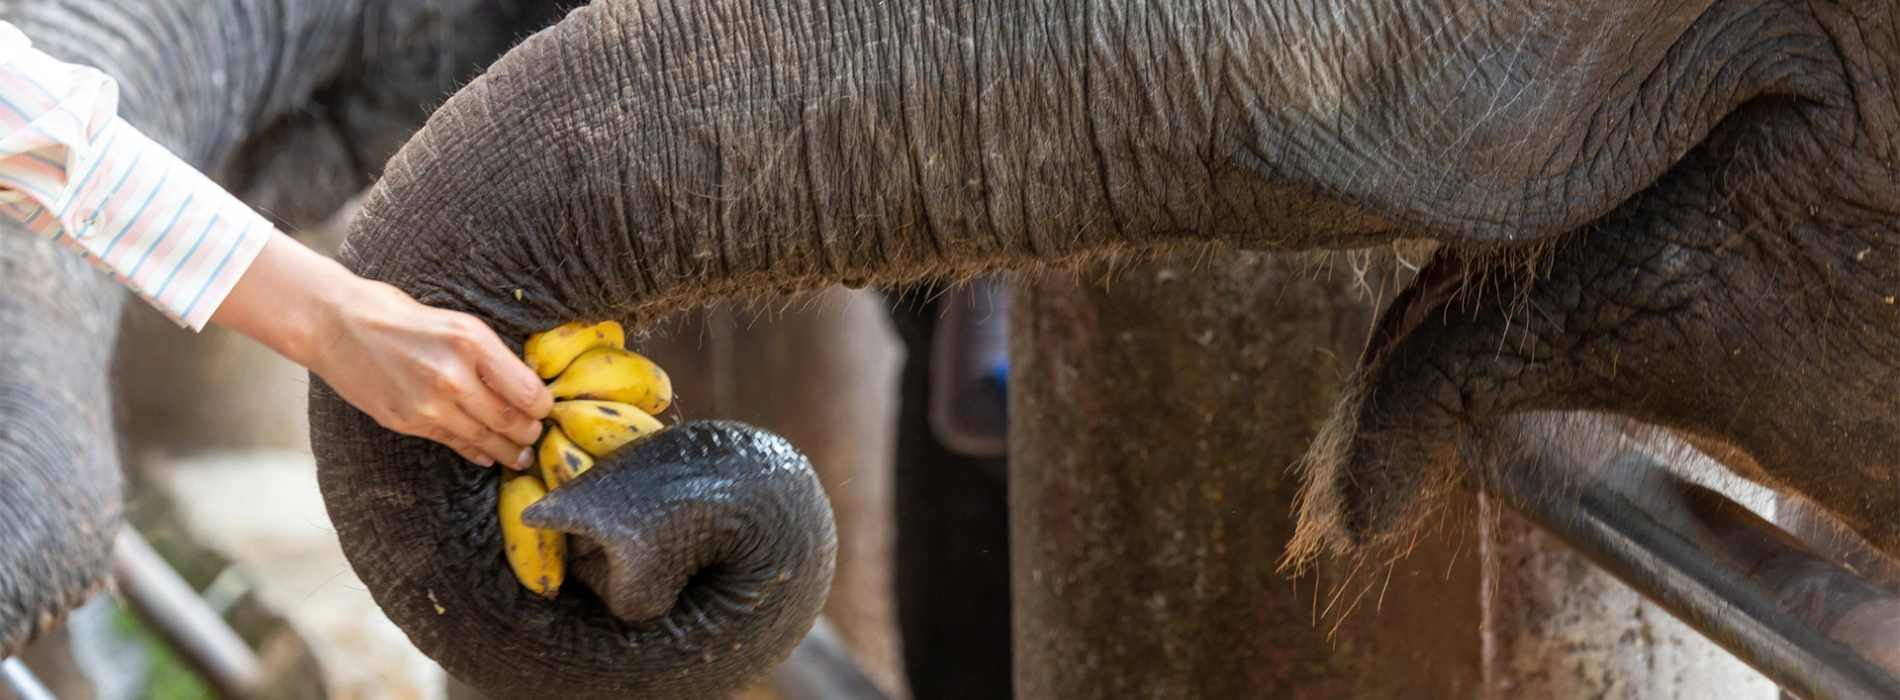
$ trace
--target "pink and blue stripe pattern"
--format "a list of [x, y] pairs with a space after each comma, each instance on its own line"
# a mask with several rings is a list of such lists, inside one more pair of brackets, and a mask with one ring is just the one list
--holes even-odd
[[62, 63], [34, 49], [27, 38], [13, 25], [0, 21], [0, 210], [85, 257], [180, 324], [200, 330], [274, 232], [269, 222], [186, 163], [115, 115], [118, 99], [116, 82], [95, 69]]

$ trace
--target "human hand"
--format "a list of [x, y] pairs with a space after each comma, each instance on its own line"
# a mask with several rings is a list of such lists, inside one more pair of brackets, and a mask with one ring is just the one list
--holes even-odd
[[487, 467], [497, 462], [521, 469], [533, 465], [532, 445], [553, 402], [543, 383], [483, 322], [471, 315], [425, 306], [393, 286], [360, 278], [281, 234], [266, 247], [214, 315], [213, 321], [250, 335], [321, 376], [340, 396], [390, 430], [439, 441], [469, 460]]
[[544, 385], [483, 322], [470, 315], [425, 306], [392, 286], [363, 280], [360, 298], [344, 307], [334, 340], [309, 366], [345, 399], [391, 430], [444, 443], [469, 460], [487, 467], [498, 462], [522, 469], [534, 464], [531, 446], [543, 431], [539, 419], [546, 416], [552, 401]]

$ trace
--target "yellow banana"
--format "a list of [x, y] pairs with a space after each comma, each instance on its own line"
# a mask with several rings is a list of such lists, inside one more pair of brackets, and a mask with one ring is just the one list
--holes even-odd
[[592, 400], [556, 401], [549, 414], [566, 436], [588, 453], [597, 456], [603, 456], [622, 446], [664, 429], [659, 420], [631, 405], [617, 402]]
[[547, 430], [539, 448], [539, 466], [548, 490], [552, 490], [566, 483], [593, 466], [595, 459], [573, 442], [559, 426], [550, 426]]
[[612, 401], [631, 404], [650, 414], [657, 414], [665, 410], [672, 396], [672, 385], [666, 372], [644, 356], [619, 348], [592, 349], [576, 358], [559, 377], [548, 386], [555, 400], [578, 399]]
[[563, 583], [565, 573], [566, 533], [528, 527], [521, 520], [522, 511], [546, 495], [547, 490], [541, 480], [527, 474], [509, 474], [502, 477], [498, 499], [500, 522], [506, 556], [517, 579], [522, 585], [543, 598], [554, 599]]
[[551, 330], [531, 335], [524, 345], [524, 358], [543, 380], [556, 377], [578, 357], [591, 350], [603, 348], [620, 348], [624, 346], [624, 330], [618, 322], [607, 321], [598, 324], [588, 325], [577, 322], [572, 322]]

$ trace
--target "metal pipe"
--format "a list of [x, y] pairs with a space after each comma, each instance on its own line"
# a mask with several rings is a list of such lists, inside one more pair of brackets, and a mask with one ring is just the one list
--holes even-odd
[[1528, 419], [1505, 428], [1499, 454], [1511, 456], [1482, 477], [1487, 490], [1792, 693], [1803, 698], [1900, 698], [1900, 680], [1868, 659], [1892, 660], [1900, 634], [1900, 601], [1810, 549], [1790, 535], [1720, 495], [1675, 477], [1655, 458], [1627, 444], [1591, 442], [1568, 429], [1552, 430]]
[[42, 684], [26, 665], [16, 657], [9, 657], [0, 662], [0, 676], [4, 677], [9, 687], [20, 700], [58, 700], [55, 696]]
[[239, 700], [256, 697], [263, 676], [262, 665], [254, 652], [150, 546], [136, 531], [127, 526], [118, 534], [114, 556], [115, 575], [120, 592], [147, 623], [224, 697]]
[[771, 673], [771, 684], [784, 700], [889, 700], [887, 696], [877, 688], [858, 666], [829, 622], [821, 617], [788, 659]]

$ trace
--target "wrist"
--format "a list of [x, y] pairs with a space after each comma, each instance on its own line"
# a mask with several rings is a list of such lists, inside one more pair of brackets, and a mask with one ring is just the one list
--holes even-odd
[[310, 296], [302, 303], [296, 321], [288, 325], [282, 348], [276, 348], [280, 354], [302, 366], [323, 373], [321, 366], [332, 348], [349, 332], [352, 312], [374, 304], [375, 283], [356, 276], [330, 259], [310, 253], [321, 261], [313, 261], [312, 267], [321, 267], [309, 278], [317, 285], [308, 290]]
[[346, 311], [367, 293], [368, 282], [354, 275], [340, 265], [279, 233], [273, 236], [211, 319], [216, 323], [250, 337], [301, 366], [316, 370], [325, 354], [346, 329]]

